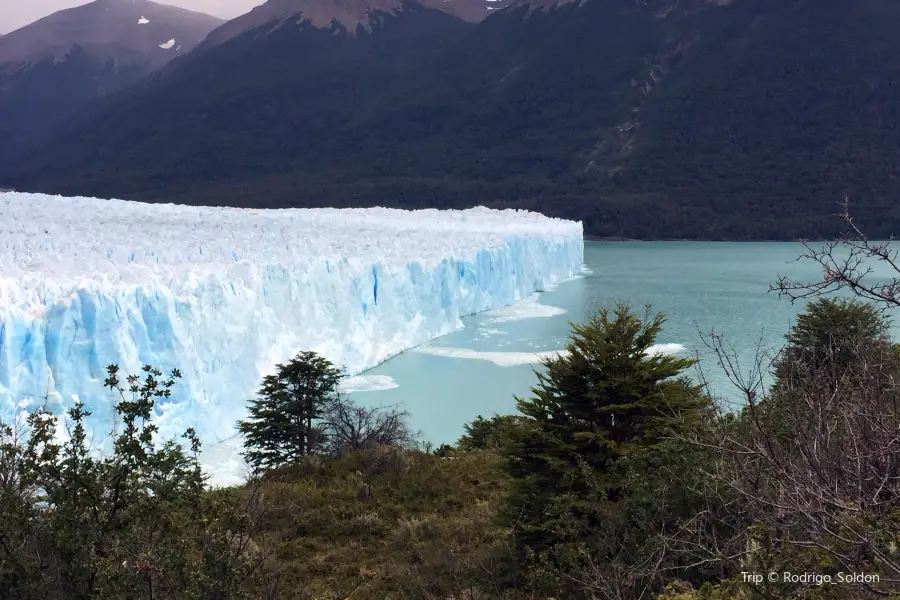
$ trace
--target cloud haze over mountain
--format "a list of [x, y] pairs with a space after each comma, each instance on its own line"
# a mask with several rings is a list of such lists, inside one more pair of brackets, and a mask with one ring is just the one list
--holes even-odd
[[[0, 33], [4, 34], [24, 26], [50, 14], [60, 10], [86, 4], [88, 0], [27, 0], [29, 1], [0, 2]], [[263, 0], [164, 0], [165, 4], [205, 13], [225, 19], [231, 19], [248, 11], [258, 4], [262, 4]]]

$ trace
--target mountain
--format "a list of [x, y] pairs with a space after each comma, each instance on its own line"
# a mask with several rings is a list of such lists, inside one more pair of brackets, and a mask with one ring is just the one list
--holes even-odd
[[29, 146], [47, 138], [93, 100], [134, 83], [177, 56], [185, 54], [223, 21], [214, 17], [144, 0], [96, 0], [88, 4], [57, 12], [0, 38], [0, 136], [5, 142], [0, 149], [0, 161], [20, 153]]
[[[207, 45], [219, 44], [246, 32], [265, 26], [270, 30], [284, 25], [288, 20], [305, 21], [316, 27], [328, 27], [335, 21], [351, 32], [355, 32], [358, 26], [370, 29], [370, 15], [378, 13], [396, 16], [403, 8], [403, 3], [396, 0], [269, 0], [247, 13], [228, 22], [211, 33], [206, 41]], [[508, 0], [421, 0], [422, 6], [447, 13], [469, 22], [477, 23], [487, 17], [491, 11], [504, 7]]]
[[127, 96], [78, 130], [0, 172], [0, 184], [45, 192], [110, 196], [153, 201], [250, 206], [337, 206], [464, 207], [476, 204], [525, 208], [584, 221], [588, 235], [644, 238], [785, 239], [831, 235], [838, 231], [837, 202], [847, 193], [857, 202], [859, 222], [877, 236], [900, 230], [899, 146], [894, 135], [900, 126], [900, 54], [900, 5], [894, 0], [582, 0], [519, 0], [475, 25], [421, 4], [367, 11], [362, 29], [316, 18], [277, 18], [209, 43], [128, 92]]
[[[32, 65], [48, 59], [62, 60], [74, 46], [80, 46], [92, 56], [104, 62], [110, 60], [122, 64], [134, 63], [158, 68], [177, 55], [186, 53], [206, 37], [210, 31], [224, 22], [215, 17], [145, 0], [96, 0], [87, 4], [54, 13], [5, 36], [0, 47], [0, 65]], [[171, 38], [177, 42], [172, 48], [163, 48]]]

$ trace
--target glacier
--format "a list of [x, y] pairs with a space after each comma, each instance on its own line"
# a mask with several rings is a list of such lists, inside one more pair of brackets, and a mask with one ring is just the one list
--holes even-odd
[[125, 373], [136, 373], [143, 363], [183, 373], [170, 398], [157, 405], [156, 423], [167, 438], [193, 426], [206, 441], [228, 439], [265, 373], [303, 349], [318, 351], [353, 376], [405, 350], [462, 327], [461, 316], [507, 306], [581, 272], [583, 257], [582, 225], [529, 212], [475, 208], [461, 211], [372, 209], [306, 209], [262, 210], [134, 203], [129, 201], [0, 192], [0, 421], [44, 406], [58, 413], [80, 400], [92, 411], [95, 426], [112, 424], [115, 399], [103, 386], [106, 365], [118, 364]]

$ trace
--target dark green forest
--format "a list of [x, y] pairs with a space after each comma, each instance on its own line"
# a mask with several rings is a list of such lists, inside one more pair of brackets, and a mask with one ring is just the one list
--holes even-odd
[[148, 67], [135, 64], [115, 64], [112, 60], [104, 61], [93, 56], [82, 47], [76, 45], [60, 60], [49, 58], [27, 67], [20, 65], [0, 65], [0, 165], [11, 161], [53, 139], [60, 130], [72, 126], [72, 121], [86, 118], [82, 113], [97, 99], [141, 81], [151, 71]]
[[591, 0], [545, 10], [511, 6], [476, 26], [412, 5], [397, 16], [383, 15], [371, 32], [295, 25], [250, 32], [223, 45], [204, 48], [112, 98], [99, 110], [48, 145], [0, 165], [0, 185], [26, 190], [179, 203], [267, 207], [383, 205], [406, 208], [516, 207], [584, 221], [586, 235], [646, 239], [773, 239], [824, 238], [839, 234], [838, 202], [848, 194], [859, 222], [874, 236], [887, 237], [898, 230], [898, 93], [900, 5], [892, 0], [735, 0], [727, 4], [702, 0]]

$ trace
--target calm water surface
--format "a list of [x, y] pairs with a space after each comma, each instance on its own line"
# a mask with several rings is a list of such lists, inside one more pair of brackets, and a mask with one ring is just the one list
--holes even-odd
[[648, 304], [668, 317], [658, 343], [682, 345], [685, 356], [698, 352], [714, 393], [729, 399], [737, 397], [706, 348], [701, 337], [714, 330], [737, 348], [743, 364], [750, 366], [757, 342], [776, 351], [801, 307], [767, 290], [780, 274], [813, 280], [820, 272], [812, 262], [796, 260], [804, 249], [797, 243], [628, 242], [586, 242], [585, 247], [585, 273], [511, 309], [492, 312], [465, 318], [463, 329], [402, 354], [365, 373], [356, 383], [370, 390], [351, 393], [355, 400], [366, 405], [399, 405], [410, 412], [414, 426], [434, 444], [455, 442], [465, 424], [476, 416], [514, 412], [514, 395], [527, 395], [536, 381], [534, 353], [563, 349], [569, 332], [568, 321], [583, 322], [598, 306], [611, 306], [619, 300], [638, 308]]

